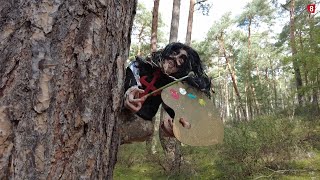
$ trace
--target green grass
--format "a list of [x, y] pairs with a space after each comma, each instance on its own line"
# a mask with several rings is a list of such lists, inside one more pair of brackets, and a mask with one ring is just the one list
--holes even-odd
[[[204, 147], [200, 147], [182, 146], [183, 163], [181, 172], [177, 174], [171, 174], [164, 169], [164, 154], [158, 141], [156, 148], [157, 152], [154, 156], [149, 157], [147, 152], [145, 143], [134, 143], [120, 146], [117, 163], [114, 172], [114, 179], [117, 180], [145, 180], [154, 179], [159, 180], [166, 179], [196, 179], [194, 180], [203, 179], [218, 179], [220, 173], [215, 162], [218, 158], [218, 151], [222, 150], [216, 146]], [[306, 127], [308, 136], [304, 137], [306, 144], [309, 144], [309, 148], [301, 153], [290, 161], [285, 163], [279, 168], [271, 167], [265, 167], [262, 171], [252, 175], [247, 179], [272, 179], [295, 180], [301, 180], [320, 179], [320, 127], [318, 123]]]
[[216, 172], [214, 166], [214, 161], [216, 153], [214, 147], [198, 147], [182, 146], [182, 152], [184, 160], [181, 166], [181, 172], [178, 174], [171, 174], [165, 170], [162, 166], [164, 165], [164, 156], [162, 150], [158, 142], [157, 151], [159, 152], [153, 157], [148, 157], [146, 149], [145, 143], [132, 143], [134, 144], [123, 145], [120, 147], [118, 155], [118, 162], [115, 169], [114, 174], [114, 179], [118, 180], [127, 179], [133, 179], [131, 180], [140, 179], [146, 180], [151, 179], [209, 179], [215, 176]]
[[[186, 146], [182, 147], [182, 151], [185, 163], [182, 166], [182, 171], [180, 174], [172, 175], [168, 174], [161, 166], [158, 162], [154, 161], [149, 157], [147, 155], [146, 147], [144, 143], [134, 143], [127, 145], [121, 145], [118, 157], [118, 161], [114, 173], [114, 179], [117, 180], [155, 180], [180, 179], [215, 179], [218, 173], [215, 169], [214, 161], [216, 157], [216, 152], [215, 147], [194, 147]], [[275, 171], [266, 168], [266, 170], [260, 174], [258, 174], [252, 179], [272, 179], [295, 180], [301, 180], [320, 179], [320, 150], [314, 150], [309, 152], [309, 156], [307, 155], [300, 159], [292, 161], [286, 169]], [[162, 151], [159, 149], [160, 153], [155, 156], [161, 156]]]
[[139, 180], [158, 179], [166, 179], [166, 177], [162, 170], [161, 171], [161, 166], [155, 162], [150, 161], [149, 156], [148, 158], [145, 143], [135, 143], [131, 144], [127, 144], [120, 146], [120, 147], [118, 155], [118, 162], [115, 169], [114, 174], [114, 178], [115, 180], [120, 179], [120, 180], [125, 179], [135, 180], [135, 179]]

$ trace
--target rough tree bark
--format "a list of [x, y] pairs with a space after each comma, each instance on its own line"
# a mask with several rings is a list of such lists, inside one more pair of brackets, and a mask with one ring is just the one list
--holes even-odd
[[[152, 14], [152, 22], [151, 35], [150, 46], [151, 52], [156, 52], [157, 50], [157, 38], [158, 20], [158, 16], [159, 6], [160, 0], [154, 0], [154, 4]], [[153, 133], [146, 141], [146, 146], [148, 154], [151, 155], [156, 153], [155, 147], [157, 143], [156, 137], [155, 135], [158, 131], [159, 121], [158, 112], [157, 115], [153, 118], [152, 123], [153, 121]]]
[[53, 1], [45, 0], [39, 1], [26, 0], [22, 1], [1, 1], [0, 10], [0, 179], [111, 179], [113, 173], [119, 141], [119, 137], [117, 127], [118, 117], [122, 103], [123, 86], [124, 72], [124, 63], [128, 56], [131, 29], [136, 6], [136, 0], [116, 0], [82, 1], [71, 0]]
[[187, 31], [186, 36], [186, 40], [185, 44], [190, 46], [191, 42], [192, 29], [193, 21], [194, 8], [195, 4], [195, 0], [190, 0], [189, 13], [188, 18]]
[[[165, 165], [164, 165], [166, 172], [173, 174], [177, 174], [180, 173], [182, 160], [181, 143], [174, 137], [165, 137], [165, 135], [164, 131], [160, 128], [159, 129], [159, 136], [160, 142], [164, 151], [166, 156], [165, 161]], [[166, 116], [170, 116], [165, 112], [164, 108], [160, 108], [160, 123], [162, 123], [165, 117]]]
[[[311, 47], [312, 47], [313, 52], [315, 55], [320, 52], [320, 48], [317, 44], [314, 38], [315, 32], [315, 23], [314, 21], [315, 15], [309, 14], [308, 22], [309, 26], [309, 34], [310, 38], [309, 42]], [[314, 88], [312, 90], [312, 108], [314, 113], [316, 114], [320, 114], [320, 110], [318, 97], [320, 85], [317, 89], [317, 82], [319, 85], [318, 75], [320, 74], [318, 73], [317, 74], [313, 79]], [[320, 70], [318, 69], [317, 69], [317, 72]]]
[[171, 21], [170, 36], [169, 40], [170, 44], [172, 42], [176, 42], [178, 38], [179, 18], [180, 20], [180, 6], [181, 0], [173, 0], [172, 18]]
[[158, 16], [159, 6], [160, 0], [154, 0], [154, 5], [152, 15], [153, 13], [152, 21], [151, 38], [151, 52], [155, 52], [157, 49], [157, 36], [158, 20]]
[[[176, 138], [164, 137], [164, 133], [160, 130], [159, 135], [159, 136], [161, 144], [166, 156], [166, 161], [169, 167], [166, 170], [174, 174], [180, 172], [182, 155], [181, 154], [180, 148], [181, 144]], [[178, 37], [179, 20], [180, 12], [180, 1], [182, 0], [173, 0], [172, 18], [171, 20], [170, 35], [169, 42], [176, 42]], [[163, 108], [161, 108], [160, 113], [160, 124], [162, 124], [164, 119], [164, 118], [167, 114]]]

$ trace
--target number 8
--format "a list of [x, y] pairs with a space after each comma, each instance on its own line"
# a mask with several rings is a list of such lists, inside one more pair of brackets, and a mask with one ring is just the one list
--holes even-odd
[[313, 12], [313, 6], [310, 6], [310, 11]]

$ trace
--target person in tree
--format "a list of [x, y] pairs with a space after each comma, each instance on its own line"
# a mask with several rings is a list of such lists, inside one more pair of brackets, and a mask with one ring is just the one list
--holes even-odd
[[[144, 59], [140, 57], [136, 57], [136, 59], [130, 63], [126, 70], [125, 86], [124, 111], [123, 113], [127, 115], [125, 124], [123, 124], [121, 128], [122, 134], [122, 143], [137, 141], [144, 141], [153, 133], [152, 118], [155, 116], [162, 101], [160, 91], [151, 95], [146, 95], [149, 93], [179, 78], [186, 76], [191, 72], [193, 72], [194, 76], [186, 78], [186, 82], [190, 85], [202, 91], [208, 95], [210, 90], [211, 82], [210, 80], [204, 71], [203, 65], [197, 52], [189, 46], [178, 42], [174, 42], [169, 44], [163, 49], [153, 53]], [[172, 122], [175, 114], [173, 110], [164, 104], [162, 106], [166, 112], [161, 127], [167, 136], [173, 137]], [[186, 121], [187, 117], [179, 117], [179, 120], [182, 125], [187, 128], [191, 125]]]

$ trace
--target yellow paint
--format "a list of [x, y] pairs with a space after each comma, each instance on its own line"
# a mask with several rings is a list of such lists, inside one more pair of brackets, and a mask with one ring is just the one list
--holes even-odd
[[201, 106], [205, 106], [206, 104], [206, 103], [203, 99], [199, 99], [199, 103]]

